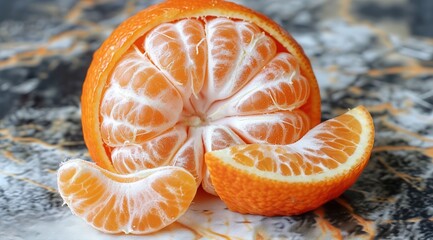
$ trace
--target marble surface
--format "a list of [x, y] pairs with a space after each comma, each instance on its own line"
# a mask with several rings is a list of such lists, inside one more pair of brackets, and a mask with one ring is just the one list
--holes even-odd
[[158, 239], [276, 239], [433, 239], [433, 38], [433, 3], [427, 0], [370, 1], [366, 0], [308, 0], [236, 1], [263, 12], [281, 24], [294, 35], [311, 59], [321, 89], [323, 104], [323, 121], [360, 104], [365, 105], [373, 115], [376, 129], [375, 145], [370, 162], [355, 185], [338, 198], [315, 210], [299, 216], [272, 218], [237, 214], [227, 210], [222, 202], [216, 198], [200, 193], [186, 214], [177, 222], [155, 235], [139, 236], [107, 235], [93, 229], [71, 213], [56, 191], [56, 170], [61, 162], [71, 158], [89, 158], [81, 133], [80, 104], [81, 87], [93, 53], [114, 28], [127, 17], [157, 1], [18, 0], [14, 1], [0, 1], [0, 239]]

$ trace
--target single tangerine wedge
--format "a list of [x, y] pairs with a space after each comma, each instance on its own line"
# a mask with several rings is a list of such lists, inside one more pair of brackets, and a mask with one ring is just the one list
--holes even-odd
[[121, 233], [143, 234], [156, 231], [176, 221], [188, 208], [196, 192], [196, 185], [194, 177], [184, 168], [169, 166], [151, 169], [128, 175], [119, 175], [103, 169], [92, 163], [76, 159], [65, 162], [58, 170], [58, 185], [60, 194], [73, 213], [81, 218], [98, 230], [109, 233]]
[[374, 126], [371, 116], [365, 108], [360, 106], [340, 116], [317, 125], [298, 141], [288, 145], [279, 145], [257, 144], [235, 146], [212, 152], [206, 153], [206, 163], [209, 170], [211, 179], [217, 193], [226, 204], [230, 210], [242, 213], [257, 214], [270, 216], [279, 215], [297, 215], [316, 208], [341, 194], [355, 182], [368, 162], [373, 145], [374, 137]]

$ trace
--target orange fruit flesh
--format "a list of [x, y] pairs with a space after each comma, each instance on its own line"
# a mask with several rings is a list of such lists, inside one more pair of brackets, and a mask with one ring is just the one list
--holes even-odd
[[[202, 182], [203, 175], [208, 176], [203, 165], [204, 153], [237, 144], [254, 143], [288, 144], [297, 140], [307, 132], [312, 124], [310, 118], [301, 107], [307, 103], [311, 89], [309, 82], [301, 73], [297, 60], [289, 53], [283, 52], [273, 38], [265, 34], [254, 24], [234, 19], [216, 17], [212, 18], [190, 18], [160, 25], [150, 31], [133, 45], [116, 65], [103, 92], [101, 103], [101, 136], [115, 170], [125, 174], [155, 167], [170, 165], [183, 167], [194, 175], [198, 184]], [[214, 194], [209, 179], [205, 179], [205, 189]], [[216, 134], [212, 131], [218, 131], [224, 134]]]
[[184, 169], [177, 167], [163, 167], [151, 170], [145, 170], [139, 173], [127, 175], [119, 175], [100, 168], [94, 164], [81, 160], [69, 160], [61, 166], [58, 172], [58, 186], [60, 194], [73, 213], [79, 216], [96, 229], [110, 233], [127, 233], [142, 234], [156, 231], [172, 223], [187, 210], [196, 192], [196, 186], [194, 177]]
[[[234, 132], [238, 136], [246, 133], [248, 139], [240, 136], [241, 142], [231, 138], [221, 141], [227, 143], [261, 142], [284, 143], [294, 140], [288, 135], [291, 130], [279, 135], [279, 129], [304, 121], [302, 131], [294, 132], [295, 137], [320, 122], [320, 94], [310, 63], [300, 47], [289, 34], [265, 16], [233, 3], [222, 1], [192, 1], [181, 0], [164, 2], [146, 9], [121, 24], [95, 54], [83, 87], [82, 106], [83, 132], [92, 159], [104, 168], [114, 172], [132, 172], [140, 168], [155, 167], [161, 165], [176, 165], [185, 167], [193, 173], [199, 183], [204, 171], [202, 152], [210, 151], [197, 141], [207, 142], [202, 133], [210, 130], [190, 131], [193, 125], [196, 129], [210, 122], [218, 126], [218, 134], [226, 130], [225, 136], [232, 136], [232, 126], [217, 123], [220, 119], [230, 117], [224, 115], [256, 115], [274, 113], [291, 113], [296, 109], [303, 115], [295, 119], [291, 116], [287, 125], [281, 126], [285, 119], [268, 127], [261, 119], [254, 119], [261, 124], [248, 124], [243, 128], [258, 129], [252, 133], [245, 131]], [[243, 102], [233, 96], [241, 90], [247, 93], [246, 87], [272, 58], [276, 58], [278, 53], [283, 60], [274, 59], [267, 72], [261, 72], [263, 76], [248, 88], [252, 92], [254, 86], [264, 87], [264, 82], [268, 88]], [[278, 76], [272, 75], [273, 69], [278, 69], [282, 73], [295, 73], [284, 78], [294, 78], [292, 84], [282, 81], [271, 84]], [[147, 98], [167, 105], [161, 107], [151, 104], [143, 104], [143, 89]], [[154, 141], [160, 151], [153, 149], [149, 155], [144, 157], [142, 152], [149, 152], [150, 141]], [[159, 141], [155, 139], [165, 134], [176, 143], [171, 145], [167, 139]], [[274, 132], [274, 136], [267, 136], [265, 131]], [[133, 161], [124, 162], [127, 154]], [[252, 54], [258, 57], [249, 58], [245, 54]], [[228, 41], [216, 41], [217, 37]], [[233, 52], [223, 54], [228, 49]], [[187, 125], [187, 129], [177, 125]], [[231, 101], [230, 107], [224, 104]], [[131, 100], [123, 99], [124, 95]], [[123, 146], [127, 149], [116, 149]], [[171, 149], [179, 149], [180, 153]], [[135, 63], [128, 60], [135, 59]]]
[[238, 212], [271, 216], [276, 215], [290, 215], [299, 214], [316, 208], [328, 201], [338, 196], [354, 183], [367, 163], [373, 146], [374, 136], [374, 126], [370, 115], [362, 105], [340, 116], [317, 125], [298, 141], [288, 145], [279, 145], [257, 144], [235, 146], [206, 154], [206, 164], [209, 170], [211, 179], [217, 193], [230, 209]]

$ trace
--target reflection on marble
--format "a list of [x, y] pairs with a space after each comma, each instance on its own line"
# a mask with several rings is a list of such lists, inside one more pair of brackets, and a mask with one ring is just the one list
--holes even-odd
[[[116, 25], [132, 14], [157, 1], [125, 1], [53, 0], [39, 1], [0, 1], [0, 239], [158, 239], [316, 239], [372, 239], [433, 239], [433, 40], [428, 38], [415, 38], [408, 32], [402, 35], [384, 28], [377, 16], [366, 14], [364, 0], [318, 1], [310, 0], [236, 1], [263, 12], [284, 26], [300, 43], [310, 57], [321, 88], [324, 121], [362, 103], [372, 112], [377, 132], [375, 146], [370, 162], [357, 183], [340, 197], [311, 212], [299, 216], [271, 218], [239, 214], [228, 211], [218, 198], [200, 193], [188, 211], [178, 222], [151, 236], [106, 235], [93, 229], [71, 214], [56, 191], [56, 170], [62, 161], [76, 157], [90, 159], [82, 138], [80, 118], [80, 102], [81, 86], [93, 53]], [[404, 19], [409, 27], [413, 25], [410, 10]], [[405, 0], [398, 4], [408, 4]]]

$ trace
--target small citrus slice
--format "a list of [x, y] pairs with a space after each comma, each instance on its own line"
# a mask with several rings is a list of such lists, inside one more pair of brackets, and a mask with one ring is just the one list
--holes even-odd
[[196, 185], [195, 178], [186, 170], [180, 167], [169, 166], [146, 170], [127, 175], [119, 175], [108, 171], [99, 167], [95, 164], [82, 160], [75, 159], [66, 162], [58, 169], [58, 186], [60, 194], [73, 213], [81, 218], [98, 230], [109, 233], [126, 233], [143, 234], [156, 231], [172, 223], [187, 210], [196, 192]]
[[215, 191], [231, 210], [238, 212], [271, 216], [276, 215], [293, 215], [302, 213], [316, 208], [328, 201], [339, 196], [356, 181], [368, 161], [373, 146], [374, 136], [374, 127], [371, 116], [365, 108], [360, 106], [340, 116], [317, 125], [298, 141], [292, 144], [284, 145], [255, 144], [234, 146], [220, 150], [206, 153], [205, 159]]

